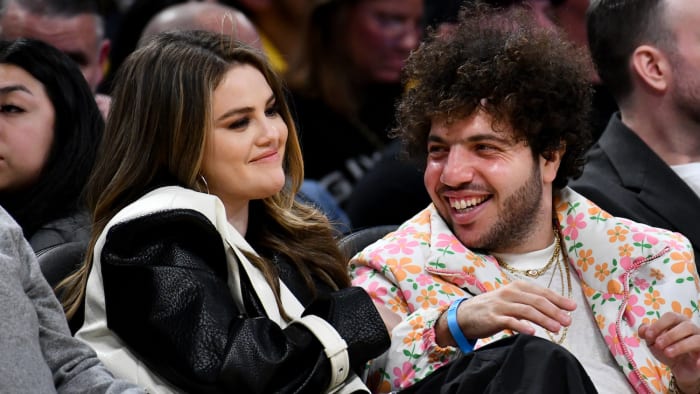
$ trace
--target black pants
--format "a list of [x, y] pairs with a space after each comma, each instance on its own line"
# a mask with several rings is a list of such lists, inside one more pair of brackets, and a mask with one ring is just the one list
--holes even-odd
[[596, 389], [578, 360], [563, 347], [541, 338], [520, 334], [495, 342], [457, 359], [436, 371], [415, 385], [400, 393], [432, 394], [437, 393], [445, 394], [468, 393], [534, 393], [541, 394], [597, 393]]

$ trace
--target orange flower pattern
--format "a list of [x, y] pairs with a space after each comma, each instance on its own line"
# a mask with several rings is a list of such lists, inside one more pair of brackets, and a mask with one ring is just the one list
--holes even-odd
[[585, 272], [587, 271], [589, 266], [593, 264], [595, 262], [595, 258], [592, 256], [593, 252], [592, 249], [587, 249], [589, 250], [584, 250], [580, 251], [578, 255], [579, 259], [577, 261], [577, 266], [582, 269], [581, 270]]
[[599, 264], [595, 266], [595, 275], [598, 280], [602, 282], [603, 281], [610, 275], [610, 271], [608, 268], [608, 264], [606, 263], [602, 263], [604, 264]]
[[[636, 334], [641, 323], [651, 323], [667, 312], [681, 313], [692, 318], [693, 322], [700, 325], [700, 314], [698, 310], [698, 280], [692, 247], [687, 239], [680, 234], [639, 224], [625, 219], [613, 217], [569, 188], [564, 188], [555, 198], [556, 215], [562, 225], [562, 240], [577, 274], [601, 335], [609, 346], [614, 358], [633, 387], [640, 392], [654, 392], [665, 391], [670, 379], [669, 369], [656, 360]], [[396, 391], [411, 386], [461, 354], [457, 348], [438, 346], [435, 340], [434, 323], [453, 301], [462, 297], [476, 295], [498, 288], [508, 283], [507, 277], [493, 257], [472, 252], [461, 244], [431, 204], [394, 232], [362, 251], [351, 260], [349, 268], [354, 284], [366, 288], [377, 302], [385, 305], [404, 319], [392, 330], [392, 345], [384, 355], [370, 363], [368, 372], [373, 378], [370, 387], [374, 392]], [[503, 332], [477, 341], [476, 348], [511, 334]]]
[[630, 231], [619, 226], [616, 226], [613, 230], [608, 230], [607, 234], [609, 235], [609, 242], [614, 243], [612, 242], [624, 241], [626, 240], [626, 236], [629, 232]]

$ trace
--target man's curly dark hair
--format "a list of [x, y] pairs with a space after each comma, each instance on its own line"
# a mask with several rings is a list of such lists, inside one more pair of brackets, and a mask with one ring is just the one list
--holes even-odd
[[476, 5], [461, 10], [457, 27], [454, 32], [446, 36], [431, 35], [410, 57], [404, 71], [404, 80], [408, 88], [398, 105], [397, 125], [392, 134], [401, 137], [409, 157], [417, 158], [423, 163], [427, 156], [427, 140], [433, 119], [446, 117], [447, 121], [464, 118], [481, 108], [494, 118], [494, 130], [499, 130], [499, 125], [508, 125], [516, 132], [515, 138], [528, 143], [535, 157], [548, 155], [563, 145], [567, 148], [553, 186], [563, 188], [570, 177], [578, 177], [581, 173], [584, 161], [583, 156], [590, 143], [589, 121], [592, 91], [582, 53], [563, 37], [561, 32], [539, 27], [528, 10], [518, 7], [498, 8]]

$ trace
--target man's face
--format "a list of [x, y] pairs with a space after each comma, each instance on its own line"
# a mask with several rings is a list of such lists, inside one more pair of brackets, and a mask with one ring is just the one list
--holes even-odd
[[673, 47], [666, 50], [671, 64], [673, 79], [670, 92], [675, 106], [687, 117], [700, 125], [700, 2], [696, 0], [668, 0], [667, 5], [667, 16], [666, 20], [674, 39]]
[[425, 185], [437, 210], [463, 244], [467, 247], [495, 252], [520, 252], [543, 224], [550, 235], [552, 225], [543, 221], [551, 207], [543, 197], [547, 192], [551, 197], [551, 182], [557, 174], [558, 162], [554, 165], [543, 158], [534, 159], [529, 146], [523, 141], [516, 142], [509, 127], [502, 127], [499, 132], [493, 130], [491, 116], [482, 111], [478, 111], [468, 117], [448, 123], [440, 119], [433, 121], [428, 140], [428, 156], [424, 179]]
[[21, 37], [37, 39], [45, 42], [57, 48], [68, 55], [78, 64], [90, 87], [95, 91], [104, 74], [104, 67], [109, 49], [109, 42], [97, 36], [97, 20], [95, 15], [89, 14], [83, 14], [73, 17], [48, 17], [32, 14], [21, 8], [11, 1], [0, 21], [0, 37], [4, 39], [15, 39]]

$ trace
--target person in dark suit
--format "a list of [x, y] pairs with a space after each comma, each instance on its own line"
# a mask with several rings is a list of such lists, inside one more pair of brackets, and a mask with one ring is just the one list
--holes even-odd
[[691, 31], [700, 23], [700, 3], [694, 0], [642, 0], [638, 1], [598, 0], [590, 5], [587, 22], [589, 45], [598, 73], [617, 101], [620, 111], [614, 114], [601, 137], [588, 153], [583, 175], [571, 183], [572, 187], [614, 215], [680, 232], [690, 239], [696, 252], [700, 246], [700, 226], [695, 218], [700, 205], [700, 78], [697, 73], [700, 68], [700, 48], [690, 44]]

